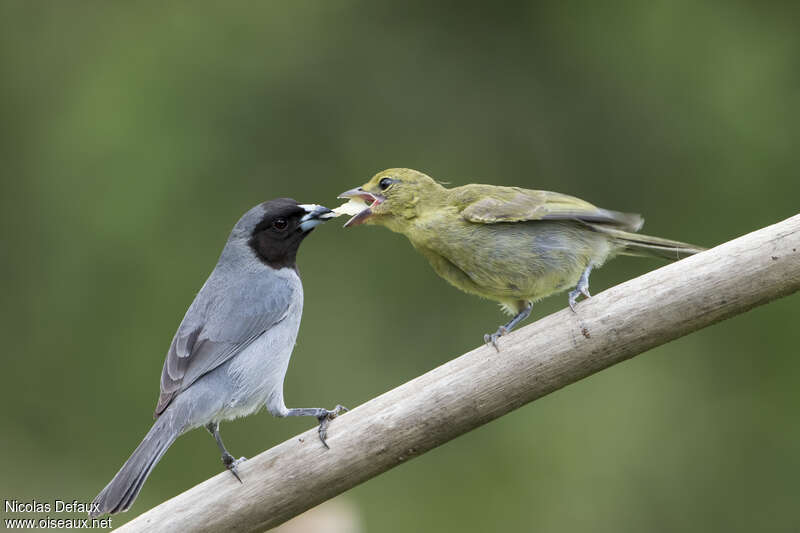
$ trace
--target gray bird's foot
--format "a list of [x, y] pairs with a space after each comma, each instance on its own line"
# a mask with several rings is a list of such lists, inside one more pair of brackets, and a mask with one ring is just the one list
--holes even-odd
[[242, 481], [236, 470], [237, 465], [238, 465], [246, 460], [246, 458], [242, 457], [237, 460], [228, 452], [223, 443], [219, 431], [219, 422], [210, 422], [205, 426], [215, 439], [221, 453], [221, 458], [224, 465], [234, 476], [241, 484]]
[[342, 413], [348, 411], [348, 409], [341, 405], [337, 405], [333, 410], [325, 410], [317, 417], [319, 421], [318, 433], [321, 441], [325, 448], [330, 449], [326, 441], [328, 427], [331, 421]]
[[585, 270], [581, 276], [575, 289], [570, 292], [568, 296], [568, 302], [570, 307], [573, 312], [576, 312], [576, 305], [578, 297], [582, 295], [587, 298], [591, 298], [591, 294], [589, 292], [589, 276], [593, 267], [590, 265]]
[[484, 343], [491, 346], [495, 348], [499, 354], [499, 346], [497, 340], [502, 336], [508, 334], [508, 329], [504, 326], [500, 326], [496, 332], [492, 334], [484, 334]]
[[241, 457], [238, 459], [234, 459], [234, 457], [228, 453], [227, 453], [222, 456], [222, 462], [226, 467], [234, 476], [240, 483], [243, 483], [237, 471], [237, 466], [248, 459], [245, 457]]

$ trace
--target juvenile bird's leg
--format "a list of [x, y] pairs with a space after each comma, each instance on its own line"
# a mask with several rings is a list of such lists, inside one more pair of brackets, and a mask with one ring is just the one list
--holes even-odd
[[236, 478], [241, 484], [242, 481], [235, 468], [247, 458], [242, 457], [237, 460], [228, 452], [223, 443], [219, 431], [219, 422], [211, 422], [205, 426], [210, 433], [214, 437], [222, 455], [222, 462], [226, 467]]
[[594, 265], [589, 264], [582, 274], [577, 284], [576, 288], [569, 293], [568, 298], [569, 305], [573, 312], [576, 312], [575, 306], [578, 298], [581, 294], [588, 298], [592, 297], [589, 291], [589, 276]]
[[317, 418], [319, 422], [318, 433], [321, 441], [325, 448], [329, 448], [326, 441], [328, 427], [331, 421], [342, 413], [348, 411], [348, 409], [338, 404], [333, 410], [329, 410], [322, 408], [289, 408], [277, 416], [313, 416]]
[[494, 334], [486, 334], [484, 337], [484, 343], [492, 345], [499, 353], [499, 348], [497, 341], [500, 337], [510, 332], [522, 321], [528, 318], [532, 309], [532, 303], [526, 301], [525, 305], [520, 312], [511, 319], [507, 324], [500, 326]]

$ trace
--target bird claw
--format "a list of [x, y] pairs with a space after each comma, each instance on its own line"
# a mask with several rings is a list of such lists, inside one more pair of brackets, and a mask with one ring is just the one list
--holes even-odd
[[577, 302], [577, 298], [582, 295], [587, 298], [591, 298], [591, 294], [589, 292], [589, 276], [593, 267], [591, 264], [585, 269], [578, 282], [576, 288], [569, 293], [568, 301], [569, 305], [573, 312], [576, 312], [575, 306]]
[[330, 449], [326, 441], [328, 427], [331, 421], [342, 413], [348, 411], [348, 409], [342, 405], [338, 405], [332, 410], [325, 410], [324, 413], [318, 416], [319, 423], [318, 432], [320, 440], [326, 449]]
[[485, 344], [494, 347], [497, 352], [499, 352], [499, 346], [497, 341], [500, 337], [505, 335], [508, 333], [508, 329], [504, 326], [500, 326], [496, 332], [492, 334], [484, 334], [484, 340]]
[[580, 293], [576, 290], [574, 290], [570, 292], [568, 296], [568, 300], [569, 306], [573, 312], [577, 312], [575, 305], [576, 307], [577, 298]]
[[497, 343], [498, 338], [499, 340], [499, 335], [496, 333], [492, 334], [485, 334], [484, 337], [484, 341], [486, 345], [491, 346], [495, 348], [495, 350], [499, 352], [499, 347]]
[[246, 456], [234, 460], [233, 456], [228, 454], [222, 458], [223, 463], [226, 467], [240, 483], [243, 483], [242, 480], [237, 471], [237, 466], [247, 460]]
[[589, 293], [588, 288], [582, 287], [584, 288], [577, 288], [569, 293], [568, 302], [569, 302], [569, 306], [573, 312], [577, 312], [576, 309], [577, 298], [581, 295], [585, 296], [587, 298], [591, 298], [591, 294]]

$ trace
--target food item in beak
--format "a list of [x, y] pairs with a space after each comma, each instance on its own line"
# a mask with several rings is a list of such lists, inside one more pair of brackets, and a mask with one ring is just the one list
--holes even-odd
[[332, 210], [336, 217], [344, 215], [353, 216], [357, 215], [369, 207], [364, 199], [357, 197], [353, 197], [347, 202]]

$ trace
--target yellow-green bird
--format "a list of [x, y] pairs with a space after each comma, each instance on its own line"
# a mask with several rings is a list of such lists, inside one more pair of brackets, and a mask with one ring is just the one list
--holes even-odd
[[555, 293], [570, 289], [568, 302], [573, 311], [579, 295], [589, 296], [589, 274], [616, 254], [657, 257], [674, 260], [700, 252], [703, 248], [680, 242], [636, 234], [644, 222], [641, 216], [599, 208], [581, 199], [560, 193], [519, 188], [476, 184], [447, 188], [425, 174], [408, 168], [394, 168], [380, 172], [362, 186], [342, 193], [339, 197], [351, 199], [340, 212], [355, 214], [344, 227], [362, 224], [381, 225], [406, 236], [414, 247], [427, 258], [437, 274], [462, 291], [500, 302], [505, 310], [515, 317], [483, 339], [497, 349], [497, 340], [530, 315], [533, 302]]

